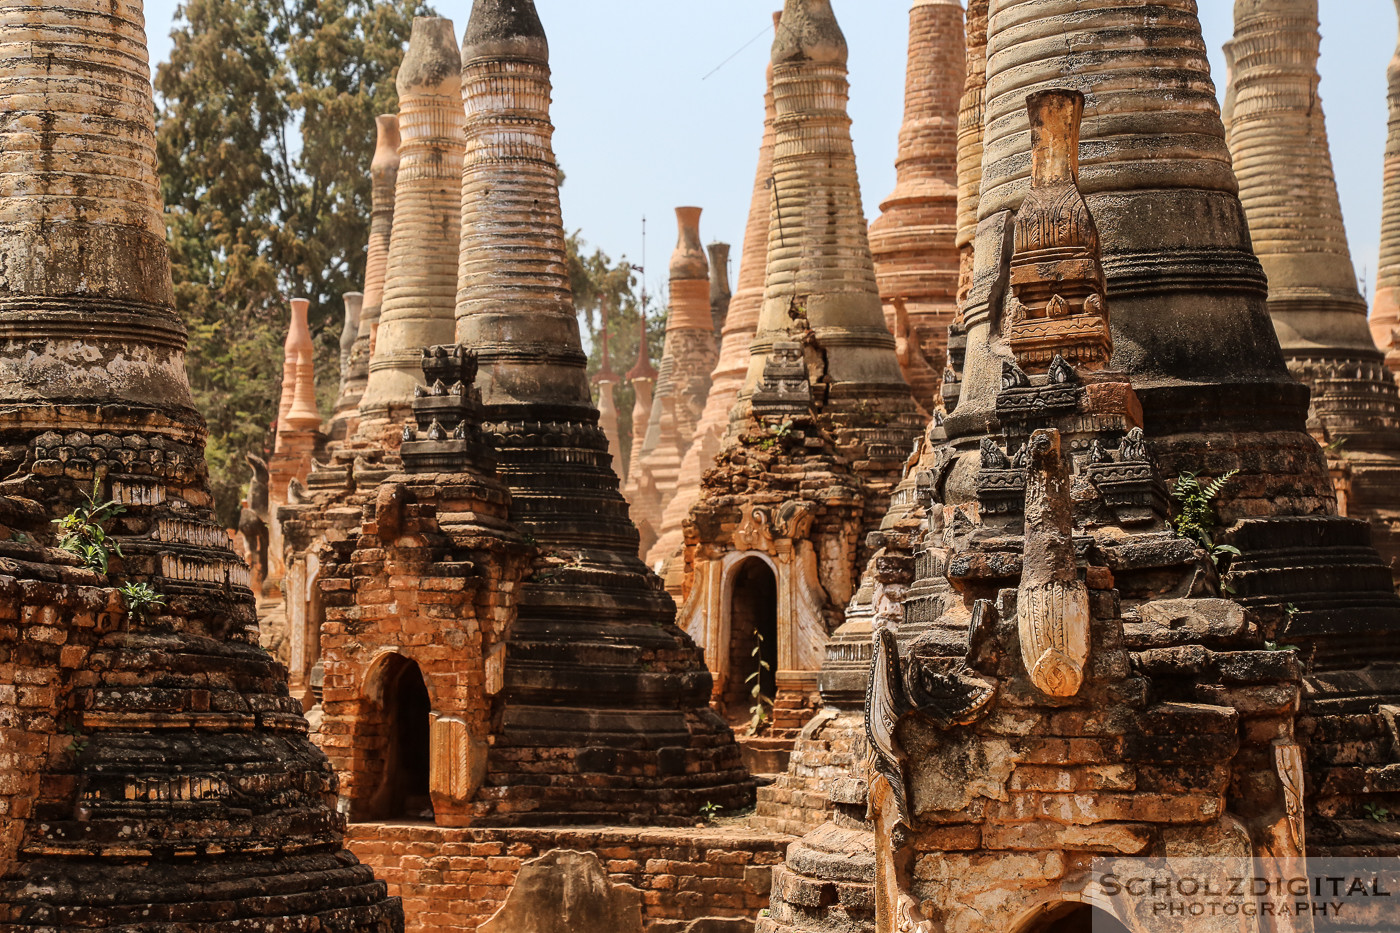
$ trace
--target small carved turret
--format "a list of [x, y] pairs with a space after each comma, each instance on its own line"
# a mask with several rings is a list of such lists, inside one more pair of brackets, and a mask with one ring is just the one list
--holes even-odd
[[1015, 218], [1015, 250], [1011, 265], [1011, 288], [1006, 337], [1023, 370], [1043, 373], [1057, 354], [1077, 365], [1096, 368], [1106, 365], [1112, 350], [1096, 224], [1077, 186], [1079, 129], [1084, 103], [1082, 93], [1054, 89], [1033, 94], [1027, 99], [1032, 133], [1032, 187]]

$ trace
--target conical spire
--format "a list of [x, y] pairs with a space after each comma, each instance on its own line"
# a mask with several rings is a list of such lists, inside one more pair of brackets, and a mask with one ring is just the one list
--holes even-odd
[[374, 337], [379, 323], [394, 211], [400, 141], [397, 115], [381, 115], [376, 118], [376, 146], [371, 163], [371, 213], [364, 288], [358, 324], [345, 379], [332, 421], [331, 434], [336, 439], [353, 432], [360, 416], [358, 410], [367, 382]]
[[929, 413], [937, 406], [944, 367], [947, 330], [955, 315], [959, 265], [956, 238], [958, 182], [958, 124], [965, 63], [963, 12], [958, 0], [917, 0], [911, 8], [904, 117], [899, 138], [896, 187], [880, 205], [881, 215], [870, 225], [869, 236], [880, 295], [884, 302], [887, 325], [899, 340], [899, 362], [920, 406]]
[[849, 86], [846, 75], [847, 45], [828, 0], [788, 0], [772, 51], [775, 116], [773, 182], [765, 292], [744, 389], [731, 417], [744, 420], [776, 341], [807, 340], [806, 361], [817, 413], [830, 424], [838, 448], [873, 442], [881, 450], [877, 455], [854, 458], [888, 495], [921, 422], [895, 355], [895, 341], [886, 325], [875, 281], [846, 109]]
[[[701, 476], [714, 460], [730, 422], [730, 414], [746, 377], [759, 313], [762, 308], [772, 196], [771, 187], [775, 117], [771, 60], [766, 68], [764, 98], [765, 116], [735, 291], [730, 300], [721, 333], [719, 355], [711, 376], [711, 387], [693, 439], [682, 462], [678, 476], [677, 491], [663, 514], [663, 526], [679, 527], [700, 494]], [[668, 590], [679, 598], [681, 586], [680, 575], [662, 570]], [[782, 12], [774, 12], [773, 21], [775, 32], [781, 20]], [[674, 554], [661, 557], [662, 562], [673, 560]]]
[[[1030, 183], [1026, 94], [1051, 81], [1086, 92], [1094, 103], [1083, 124], [1083, 160], [1078, 182], [1101, 233], [1108, 304], [1113, 307], [1113, 367], [1128, 374], [1143, 403], [1146, 430], [1165, 476], [1188, 470], [1210, 474], [1238, 467], [1249, 477], [1238, 482], [1239, 498], [1223, 505], [1227, 521], [1254, 502], [1271, 511], [1283, 500], [1305, 511], [1332, 508], [1331, 485], [1321, 453], [1305, 431], [1306, 393], [1287, 372], [1265, 305], [1266, 281], [1250, 244], [1195, 11], [1187, 8], [1124, 7], [1115, 0], [1082, 0], [1072, 18], [1033, 9], [1030, 0], [1010, 0], [998, 7], [988, 37], [986, 128], [974, 284], [967, 307], [968, 351], [959, 406], [947, 421], [950, 438], [981, 436], [1000, 387], [1002, 360], [989, 342], [1001, 325], [1002, 255], [1010, 233], [1007, 212], [1018, 207]], [[1072, 50], [1079, 40], [1097, 49], [1090, 68]], [[1014, 64], [1010, 48], [1033, 51], [1027, 64]], [[1144, 43], [1157, 53], [1143, 55]]]
[[[1388, 355], [1388, 365], [1400, 377], [1400, 349], [1396, 334], [1400, 326], [1400, 44], [1388, 65], [1388, 128], [1385, 156], [1379, 265], [1377, 271], [1376, 292], [1370, 317], [1370, 326], [1374, 342], [1380, 349], [1393, 351]], [[1397, 14], [1400, 14], [1400, 0], [1396, 0]]]
[[986, 58], [987, 26], [989, 0], [968, 0], [965, 22], [965, 83], [959, 106], [958, 127], [958, 224], [956, 244], [960, 252], [960, 274], [958, 300], [960, 307], [966, 299], [971, 282], [973, 247], [978, 221], [977, 215], [981, 186], [987, 63]]
[[608, 449], [616, 469], [621, 469], [621, 454], [619, 422], [615, 398], [615, 388], [620, 379], [611, 367], [607, 324], [608, 315], [604, 313], [599, 335], [601, 345], [600, 352], [601, 359], [599, 368], [592, 380], [598, 391], [599, 424], [608, 440]]
[[629, 453], [626, 489], [629, 502], [633, 499], [644, 472], [641, 467], [654, 406], [654, 391], [658, 373], [650, 360], [647, 322], [644, 309], [639, 321], [638, 355], [636, 363], [625, 375], [634, 392], [631, 445]]
[[732, 296], [728, 266], [731, 248], [730, 243], [712, 242], [706, 248], [709, 256], [710, 278], [710, 291], [709, 295], [715, 344], [718, 351], [724, 326]]
[[[280, 666], [260, 649], [248, 572], [214, 516], [204, 461], [205, 426], [193, 409], [184, 365], [185, 335], [174, 309], [157, 174], [152, 93], [140, 0], [122, 0], [100, 8], [18, 2], [0, 9], [0, 145], [5, 167], [0, 187], [0, 449], [8, 536], [3, 593], [13, 619], [0, 634], [0, 693], [7, 696], [0, 734], [6, 760], [0, 807], [0, 928], [133, 929], [154, 923], [213, 931], [245, 928], [401, 931], [402, 908], [343, 847], [341, 818], [328, 806], [334, 786], [325, 758], [312, 746]], [[101, 522], [119, 552], [86, 564], [56, 550], [55, 523], [90, 496], [124, 509]], [[118, 593], [118, 584], [146, 584], [160, 599], [142, 608]]]
[[[477, 354], [487, 430], [495, 436], [501, 479], [511, 487], [511, 520], [537, 540], [542, 553], [568, 553], [569, 564], [537, 575], [523, 586], [507, 648], [501, 722], [486, 781], [490, 799], [529, 801], [534, 818], [585, 819], [691, 815], [708, 799], [744, 801], [752, 795], [731, 734], [706, 713], [711, 683], [700, 653], [674, 624], [674, 608], [637, 556], [640, 536], [631, 524], [591, 398], [577, 320], [568, 281], [549, 108], [551, 90], [546, 41], [531, 0], [476, 0], [463, 45], [462, 83], [467, 116], [457, 308], [457, 340]], [[685, 772], [684, 786], [667, 776]]]
[[339, 338], [340, 350], [340, 395], [344, 395], [348, 376], [350, 356], [357, 337], [359, 320], [363, 309], [363, 292], [352, 291], [343, 293], [344, 314], [341, 333]]
[[1370, 521], [1376, 546], [1391, 564], [1400, 559], [1400, 392], [1373, 342], [1348, 249], [1319, 94], [1317, 0], [1236, 0], [1235, 37], [1229, 47], [1233, 74], [1228, 138], [1255, 249], [1269, 279], [1268, 307], [1290, 370], [1311, 389], [1311, 430], [1327, 445], [1334, 475], [1344, 479], [1338, 494], [1349, 515]]
[[410, 404], [421, 375], [421, 348], [453, 342], [463, 152], [460, 59], [451, 20], [435, 17], [416, 17], [405, 57], [398, 76], [400, 146], [393, 222], [382, 303], [367, 386], [360, 404], [361, 422], [358, 434], [380, 433], [392, 437], [397, 418]]

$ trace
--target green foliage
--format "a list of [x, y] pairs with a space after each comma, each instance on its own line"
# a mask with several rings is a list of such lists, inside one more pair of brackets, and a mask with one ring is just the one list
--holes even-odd
[[343, 318], [342, 293], [362, 288], [370, 211], [369, 165], [375, 142], [374, 116], [398, 110], [394, 81], [414, 15], [429, 11], [420, 0], [188, 0], [178, 9], [170, 60], [156, 68], [157, 142], [177, 306], [190, 332], [188, 369], [196, 402], [211, 428], [207, 455], [219, 519], [230, 526], [236, 521], [242, 485], [249, 476], [244, 453], [265, 454], [277, 406], [288, 296], [307, 297], [317, 354], [318, 398], [327, 410], [338, 386], [339, 323]]
[[1362, 807], [1368, 819], [1378, 823], [1385, 823], [1390, 821], [1391, 815], [1390, 811], [1384, 807], [1374, 803], [1369, 803]]
[[128, 582], [119, 588], [130, 616], [135, 621], [145, 621], [147, 610], [165, 605], [165, 598], [160, 595], [147, 583]]
[[715, 821], [722, 809], [719, 805], [711, 801], [708, 801], [700, 807], [699, 814], [704, 821], [708, 823]]
[[[1172, 523], [1178, 536], [1196, 541], [1209, 552], [1215, 549], [1213, 534], [1216, 524], [1214, 501], [1238, 470], [1232, 470], [1203, 485], [1195, 472], [1182, 472], [1172, 492], [1173, 497], [1180, 503], [1179, 513]], [[1240, 553], [1232, 548], [1228, 548], [1228, 552]]]
[[774, 698], [765, 696], [762, 692], [762, 675], [764, 671], [771, 671], [771, 666], [761, 655], [764, 644], [764, 637], [756, 627], [753, 632], [755, 645], [751, 654], [757, 661], [757, 666], [744, 682], [752, 685], [750, 691], [753, 704], [750, 708], [751, 717], [749, 725], [749, 735], [756, 735], [768, 719]]
[[[571, 286], [582, 332], [587, 335], [589, 352], [588, 371], [590, 379], [601, 369], [602, 328], [607, 327], [611, 370], [622, 378], [637, 362], [640, 337], [640, 322], [644, 312], [648, 322], [648, 353], [654, 365], [659, 363], [663, 351], [666, 310], [663, 301], [649, 295], [644, 310], [639, 293], [640, 273], [625, 257], [616, 262], [600, 249], [590, 251], [587, 243], [577, 230], [565, 239]], [[631, 449], [632, 413], [635, 402], [635, 389], [624, 380], [615, 387], [614, 394], [618, 414], [621, 455], [625, 460]], [[626, 472], [627, 463], [614, 465], [620, 475]]]
[[90, 493], [85, 494], [85, 502], [63, 517], [52, 522], [59, 527], [59, 548], [79, 557], [88, 569], [107, 574], [111, 556], [123, 557], [118, 540], [107, 535], [103, 525], [126, 510], [114, 500], [98, 502], [101, 477], [97, 477]]

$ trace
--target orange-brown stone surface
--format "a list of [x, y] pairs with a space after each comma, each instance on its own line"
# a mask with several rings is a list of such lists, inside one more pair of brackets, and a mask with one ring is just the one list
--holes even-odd
[[[154, 114], [141, 2], [125, 0], [103, 6], [11, 3], [0, 9], [0, 140], [5, 167], [0, 186], [0, 446], [4, 487], [0, 500], [0, 758], [0, 929], [136, 929], [154, 924], [171, 931], [306, 931], [385, 933], [403, 929], [401, 906], [343, 846], [344, 818], [334, 810], [335, 776], [314, 746], [279, 665], [260, 648], [249, 574], [214, 517], [204, 458], [205, 426], [195, 411], [185, 372], [185, 333], [175, 312], [156, 166]], [[103, 557], [92, 524], [102, 528], [108, 550]], [[70, 515], [66, 536], [56, 523]]]
[[1395, 332], [1400, 328], [1400, 46], [1388, 65], [1388, 129], [1384, 160], [1384, 182], [1382, 194], [1382, 222], [1379, 264], [1377, 270], [1376, 293], [1373, 300], [1369, 322], [1374, 341], [1380, 349], [1387, 352], [1387, 362], [1392, 372], [1400, 376], [1400, 340]]
[[869, 240], [887, 323], [896, 338], [900, 364], [920, 406], [929, 413], [937, 406], [945, 363], [947, 328], [955, 314], [959, 267], [956, 237], [957, 222], [959, 105], [965, 82], [965, 51], [962, 8], [956, 0], [917, 0], [911, 8], [904, 117], [899, 139], [896, 188], [880, 203], [881, 215], [870, 225]]

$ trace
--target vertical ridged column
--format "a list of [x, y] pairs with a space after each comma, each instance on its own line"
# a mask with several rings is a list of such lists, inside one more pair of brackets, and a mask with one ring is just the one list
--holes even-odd
[[723, 330], [732, 296], [728, 266], [731, 248], [729, 243], [713, 242], [706, 247], [709, 258], [710, 274], [710, 290], [709, 294], [714, 340], [717, 355], [721, 344]]
[[[397, 115], [381, 115], [376, 118], [377, 142], [371, 165], [371, 215], [362, 306], [345, 382], [332, 421], [332, 437], [339, 438], [354, 433], [359, 419], [359, 406], [368, 380], [369, 366], [381, 310], [393, 219], [400, 144]], [[343, 430], [338, 427], [338, 422], [346, 425]]]
[[[988, 275], [967, 305], [968, 349], [961, 399], [948, 424], [949, 435], [966, 446], [982, 434], [1000, 388], [1001, 359], [988, 342], [1000, 327], [1001, 307], [994, 300], [1005, 213], [1017, 209], [1029, 186], [1029, 137], [1025, 101], [1036, 90], [1062, 86], [1086, 93], [1080, 185], [1101, 234], [1114, 346], [1112, 366], [1130, 376], [1145, 410], [1145, 427], [1163, 472], [1242, 470], [1234, 485], [1236, 497], [1222, 506], [1224, 521], [1251, 510], [1314, 512], [1333, 510], [1331, 483], [1321, 451], [1305, 431], [1307, 392], [1288, 374], [1266, 307], [1266, 280], [1251, 247], [1193, 0], [1081, 0], [1072, 15], [1034, 0], [993, 0], [989, 8], [987, 101], [977, 263]], [[1077, 50], [1094, 50], [1087, 63]]]
[[508, 639], [498, 732], [491, 754], [485, 794], [530, 802], [532, 820], [552, 814], [575, 820], [626, 815], [629, 820], [694, 814], [708, 798], [742, 802], [752, 797], [732, 735], [707, 709], [711, 682], [701, 653], [674, 623], [674, 606], [638, 557], [639, 543], [591, 400], [578, 324], [569, 286], [549, 109], [551, 90], [547, 38], [531, 0], [476, 0], [462, 45], [462, 80], [467, 115], [456, 339], [478, 354], [486, 428], [495, 438], [501, 479], [511, 487], [511, 520], [538, 542], [543, 560], [519, 592], [519, 612]]
[[[804, 339], [809, 380], [816, 391], [815, 408], [839, 449], [851, 452], [861, 474], [889, 492], [898, 479], [899, 467], [922, 423], [896, 357], [894, 339], [885, 323], [866, 231], [848, 117], [847, 45], [828, 0], [788, 0], [772, 51], [775, 121], [773, 179], [765, 289], [745, 383], [730, 419], [746, 419], [751, 395], [761, 380], [775, 340]], [[856, 452], [870, 444], [881, 448], [874, 456]]]
[[[1382, 219], [1379, 262], [1377, 273], [1376, 292], [1370, 317], [1370, 326], [1375, 344], [1382, 350], [1396, 350], [1395, 330], [1400, 327], [1400, 45], [1388, 65], [1388, 128], [1384, 159], [1384, 175], [1382, 197]], [[1400, 376], [1400, 352], [1391, 352], [1387, 358], [1392, 372]], [[1397, 12], [1400, 13], [1400, 0], [1396, 0]]]
[[[896, 189], [880, 204], [881, 214], [869, 227], [869, 241], [889, 329], [908, 342], [901, 350], [900, 363], [917, 401], [927, 413], [937, 407], [944, 367], [947, 329], [955, 314], [959, 266], [956, 238], [957, 229], [959, 104], [964, 87], [966, 57], [962, 8], [957, 0], [916, 0], [911, 9], [904, 116], [899, 138]], [[899, 333], [905, 327], [897, 322], [896, 301], [902, 302], [907, 321], [907, 335]]]
[[1334, 471], [1345, 475], [1347, 514], [1371, 522], [1377, 547], [1388, 561], [1400, 559], [1400, 392], [1372, 338], [1347, 243], [1319, 94], [1317, 0], [1235, 0], [1235, 39], [1229, 44], [1233, 73], [1228, 139], [1255, 248], [1269, 280], [1268, 306], [1289, 369], [1311, 389], [1312, 431], [1331, 448]]
[[[766, 70], [764, 96], [765, 116], [736, 284], [720, 336], [719, 356], [711, 375], [711, 386], [694, 438], [681, 464], [676, 494], [667, 511], [681, 509], [685, 515], [700, 495], [701, 478], [719, 452], [730, 422], [730, 411], [737, 400], [748, 371], [750, 351], [762, 305], [772, 196], [772, 165], [775, 115], [771, 60]], [[680, 576], [663, 568], [662, 573], [668, 589], [674, 596], [680, 596]], [[782, 13], [773, 13], [775, 30], [780, 22]], [[663, 556], [662, 561], [671, 561], [675, 554]]]
[[959, 304], [965, 301], [971, 282], [973, 259], [973, 243], [976, 235], [978, 206], [981, 186], [986, 86], [986, 56], [987, 22], [989, 0], [968, 0], [965, 22], [965, 82], [958, 113], [958, 224], [956, 242], [960, 255], [960, 271], [958, 291]]
[[393, 426], [407, 409], [421, 377], [421, 352], [424, 347], [453, 343], [461, 196], [461, 174], [464, 149], [459, 51], [450, 19], [416, 16], [406, 54], [397, 79], [400, 110], [398, 123], [401, 136], [391, 237], [384, 282], [384, 290], [367, 385], [360, 404], [361, 422], [357, 434], [393, 433]]
[[[284, 669], [260, 649], [248, 572], [215, 517], [204, 460], [205, 426], [193, 407], [184, 365], [185, 335], [174, 308], [157, 173], [153, 102], [140, 1], [39, 3], [5, 0], [0, 6], [0, 461], [6, 558], [0, 579], [6, 622], [0, 626], [0, 742], [6, 764], [0, 787], [0, 928], [62, 930], [166, 928], [381, 933], [402, 929], [401, 907], [342, 846], [343, 819], [333, 810], [334, 775], [307, 737], [305, 720], [286, 690]], [[97, 569], [55, 549], [57, 521], [90, 496], [124, 508], [100, 522], [121, 552]], [[137, 612], [117, 590], [123, 584], [147, 584], [164, 602]]]
[[664, 474], [659, 469], [654, 473], [658, 506], [658, 540], [647, 553], [647, 563], [653, 567], [680, 550], [683, 542], [681, 524], [689, 509], [679, 508], [677, 492], [682, 461], [698, 434], [698, 427], [711, 387], [711, 374], [717, 362], [710, 302], [710, 271], [699, 233], [700, 207], [677, 207], [678, 241], [669, 265], [670, 312], [667, 322], [665, 348], [657, 394], [663, 405], [671, 407], [675, 443], [672, 451], [666, 451], [666, 419], [658, 419], [658, 450], [663, 458], [675, 457], [675, 465]]

